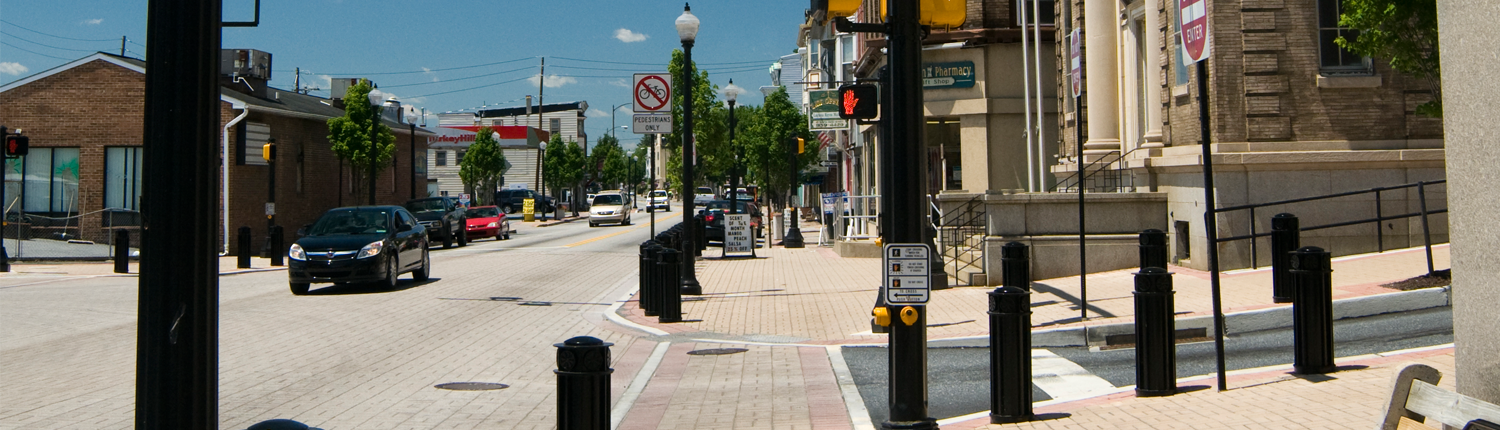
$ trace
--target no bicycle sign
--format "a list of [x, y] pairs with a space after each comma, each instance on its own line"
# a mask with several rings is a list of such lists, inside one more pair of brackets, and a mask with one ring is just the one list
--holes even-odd
[[671, 103], [671, 78], [669, 74], [662, 73], [654, 74], [633, 74], [632, 96], [634, 112], [644, 113], [669, 112]]

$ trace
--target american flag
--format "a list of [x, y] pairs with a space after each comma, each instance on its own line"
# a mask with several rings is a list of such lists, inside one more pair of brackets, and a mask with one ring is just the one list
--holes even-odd
[[818, 132], [818, 139], [821, 143], [820, 145], [820, 149], [824, 148], [831, 143], [834, 139], [834, 132], [830, 131]]

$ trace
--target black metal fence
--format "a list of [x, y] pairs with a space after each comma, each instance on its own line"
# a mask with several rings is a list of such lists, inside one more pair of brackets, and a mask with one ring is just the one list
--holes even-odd
[[3, 232], [4, 245], [11, 259], [17, 261], [109, 260], [115, 256], [115, 230], [126, 230], [130, 238], [132, 258], [138, 256], [139, 233], [141, 222], [140, 212], [114, 208], [85, 213], [60, 215], [13, 211], [6, 214]]

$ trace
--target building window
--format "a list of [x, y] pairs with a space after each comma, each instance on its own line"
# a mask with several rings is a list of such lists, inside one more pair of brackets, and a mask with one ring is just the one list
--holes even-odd
[[456, 158], [455, 164], [462, 165], [463, 160], [466, 152], [466, 150], [455, 150]]
[[78, 212], [79, 148], [32, 148], [29, 154], [21, 158], [23, 177], [21, 191], [21, 211], [39, 213], [68, 214]]
[[552, 118], [554, 119], [549, 119], [549, 131], [552, 133], [560, 133], [562, 129], [561, 123], [561, 119], [557, 118]]
[[1337, 45], [1334, 41], [1340, 36], [1350, 39], [1356, 38], [1358, 34], [1357, 30], [1339, 27], [1339, 20], [1342, 10], [1339, 0], [1318, 0], [1318, 20], [1319, 52], [1320, 64], [1323, 74], [1353, 74], [1362, 75], [1369, 74], [1371, 70], [1368, 58], [1356, 54]]
[[141, 192], [141, 173], [142, 147], [108, 147], [105, 151], [105, 177], [104, 204], [105, 208], [117, 208], [138, 211]]
[[435, 156], [435, 166], [447, 166], [447, 151], [439, 150], [434, 152]]
[[[1025, 2], [1025, 21], [1030, 25], [1034, 25], [1051, 26], [1055, 25], [1055, 0], [1011, 0], [1010, 8], [1012, 21], [1015, 27], [1020, 27], [1022, 20], [1018, 15], [1021, 6], [1016, 3]], [[1038, 8], [1040, 23], [1031, 21], [1037, 16], [1033, 12], [1033, 8]]]

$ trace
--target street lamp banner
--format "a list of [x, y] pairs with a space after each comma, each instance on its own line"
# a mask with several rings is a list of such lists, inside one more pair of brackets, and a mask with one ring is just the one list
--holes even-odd
[[635, 114], [632, 118], [632, 132], [636, 134], [666, 134], [671, 133], [673, 121], [671, 113], [647, 113], [645, 114]]
[[839, 90], [814, 90], [808, 91], [809, 97], [809, 130], [847, 130], [849, 126], [849, 121], [840, 117]]
[[928, 63], [922, 66], [923, 89], [956, 88], [972, 88], [975, 83], [975, 67], [973, 62], [968, 61], [960, 62]]
[[671, 76], [667, 73], [639, 73], [633, 75], [632, 88], [633, 112], [640, 113], [670, 112], [672, 93]]

